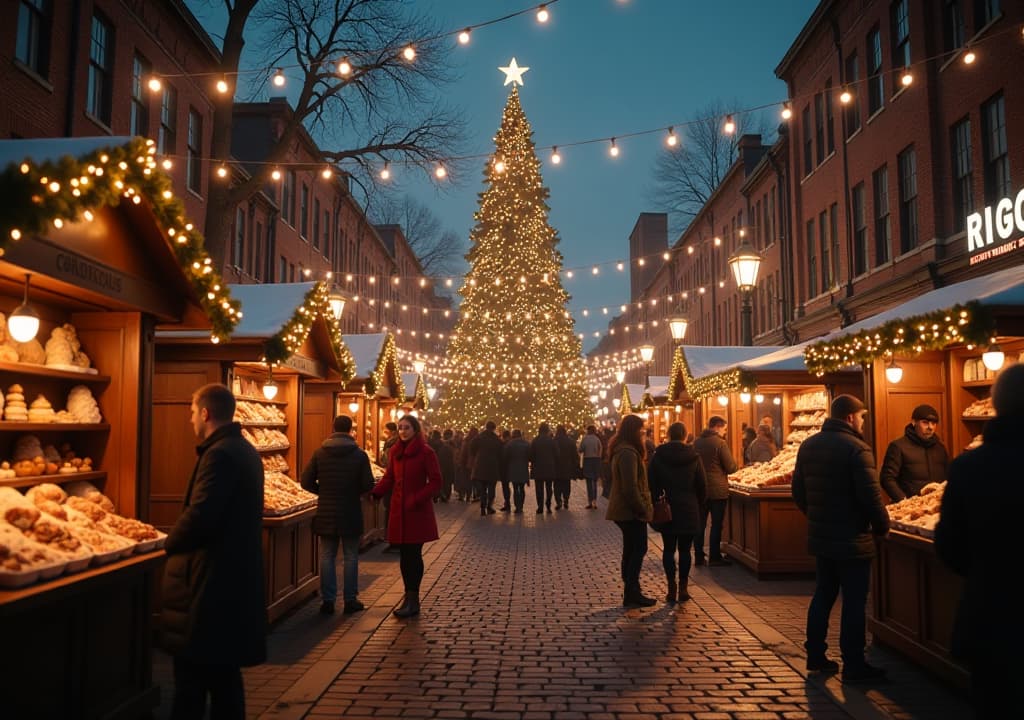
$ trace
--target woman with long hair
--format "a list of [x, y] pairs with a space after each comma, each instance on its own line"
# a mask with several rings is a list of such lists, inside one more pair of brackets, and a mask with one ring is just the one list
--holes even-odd
[[652, 518], [653, 508], [644, 461], [644, 420], [636, 415], [627, 415], [619, 424], [617, 433], [612, 439], [609, 449], [612, 482], [606, 518], [617, 523], [623, 535], [621, 570], [624, 587], [623, 604], [628, 607], [649, 607], [657, 602], [652, 598], [644, 596], [640, 587], [640, 574], [644, 557], [647, 551], [647, 524]]
[[420, 585], [424, 571], [422, 548], [424, 543], [437, 540], [439, 536], [433, 508], [433, 499], [441, 490], [442, 478], [437, 456], [424, 439], [420, 422], [414, 415], [404, 415], [397, 423], [398, 441], [390, 448], [388, 465], [384, 475], [370, 493], [377, 499], [391, 492], [387, 538], [390, 544], [399, 548], [400, 566], [405, 592], [403, 604], [393, 612], [397, 617], [406, 618], [418, 615], [420, 610]]

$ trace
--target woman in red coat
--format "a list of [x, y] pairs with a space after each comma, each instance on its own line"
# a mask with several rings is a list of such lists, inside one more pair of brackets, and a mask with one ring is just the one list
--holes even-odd
[[440, 493], [442, 478], [437, 457], [423, 437], [420, 422], [413, 415], [405, 415], [397, 423], [399, 441], [390, 449], [388, 465], [382, 480], [371, 491], [374, 497], [379, 498], [390, 492], [389, 521], [387, 532], [389, 544], [399, 548], [401, 572], [405, 589], [403, 604], [393, 612], [399, 618], [416, 616], [420, 611], [419, 590], [424, 571], [422, 549], [423, 543], [437, 540], [439, 536], [433, 508], [433, 498]]

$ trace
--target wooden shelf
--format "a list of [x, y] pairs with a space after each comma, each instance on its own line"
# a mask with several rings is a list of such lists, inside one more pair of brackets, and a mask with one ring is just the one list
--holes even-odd
[[17, 373], [23, 375], [71, 380], [83, 383], [110, 383], [110, 377], [105, 375], [82, 373], [52, 368], [45, 366], [25, 363], [0, 362], [0, 372]]
[[263, 447], [259, 447], [254, 445], [253, 447], [260, 453], [277, 452], [282, 452], [290, 449], [290, 445], [281, 446]]
[[248, 396], [236, 395], [234, 399], [265, 404], [284, 406], [287, 406], [288, 402], [279, 400], [271, 400], [261, 397]]
[[810, 408], [801, 408], [803, 409], [790, 408], [790, 413], [801, 413], [810, 412], [825, 411], [829, 409], [825, 407], [812, 407]]
[[961, 383], [962, 387], [967, 388], [990, 388], [995, 382], [995, 378], [990, 379], [971, 381], [965, 381]]
[[968, 421], [973, 421], [982, 422], [987, 421], [994, 418], [996, 416], [983, 416], [965, 415], [961, 415], [961, 419]]
[[0, 431], [25, 432], [89, 432], [110, 431], [110, 423], [85, 424], [67, 423], [41, 423], [19, 422], [1, 421], [0, 426]]
[[258, 421], [260, 422], [238, 420], [237, 422], [244, 427], [285, 427], [288, 425], [287, 421]]
[[61, 474], [51, 474], [0, 479], [0, 487], [29, 487], [45, 482], [60, 484], [82, 480], [90, 481], [97, 480], [105, 480], [107, 476], [107, 471], [90, 471]]

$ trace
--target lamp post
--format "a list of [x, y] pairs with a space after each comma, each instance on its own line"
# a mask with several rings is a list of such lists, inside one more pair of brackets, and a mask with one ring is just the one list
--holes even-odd
[[742, 345], [747, 346], [752, 346], [752, 292], [756, 284], [757, 276], [762, 258], [750, 244], [747, 240], [743, 240], [733, 255], [729, 258], [728, 263], [732, 270], [737, 286], [741, 293], [743, 301], [741, 313], [741, 323]]
[[650, 344], [645, 344], [638, 347], [641, 358], [645, 365], [646, 374], [645, 381], [645, 388], [649, 388], [649, 377], [651, 361], [652, 361], [655, 350], [654, 346]]
[[688, 325], [688, 319], [684, 316], [679, 315], [669, 318], [668, 322], [673, 340], [677, 342], [684, 340]]
[[340, 322], [346, 302], [346, 298], [340, 293], [335, 291], [330, 294], [328, 298], [328, 302], [333, 316], [336, 321]]

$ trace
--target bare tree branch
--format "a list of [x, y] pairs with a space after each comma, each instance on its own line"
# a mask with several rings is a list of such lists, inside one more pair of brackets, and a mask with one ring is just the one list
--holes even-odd
[[398, 200], [390, 197], [378, 197], [371, 210], [375, 224], [399, 224], [411, 248], [419, 260], [426, 275], [436, 277], [457, 274], [457, 269], [465, 250], [465, 245], [456, 232], [444, 228], [439, 218], [425, 205], [407, 195]]

